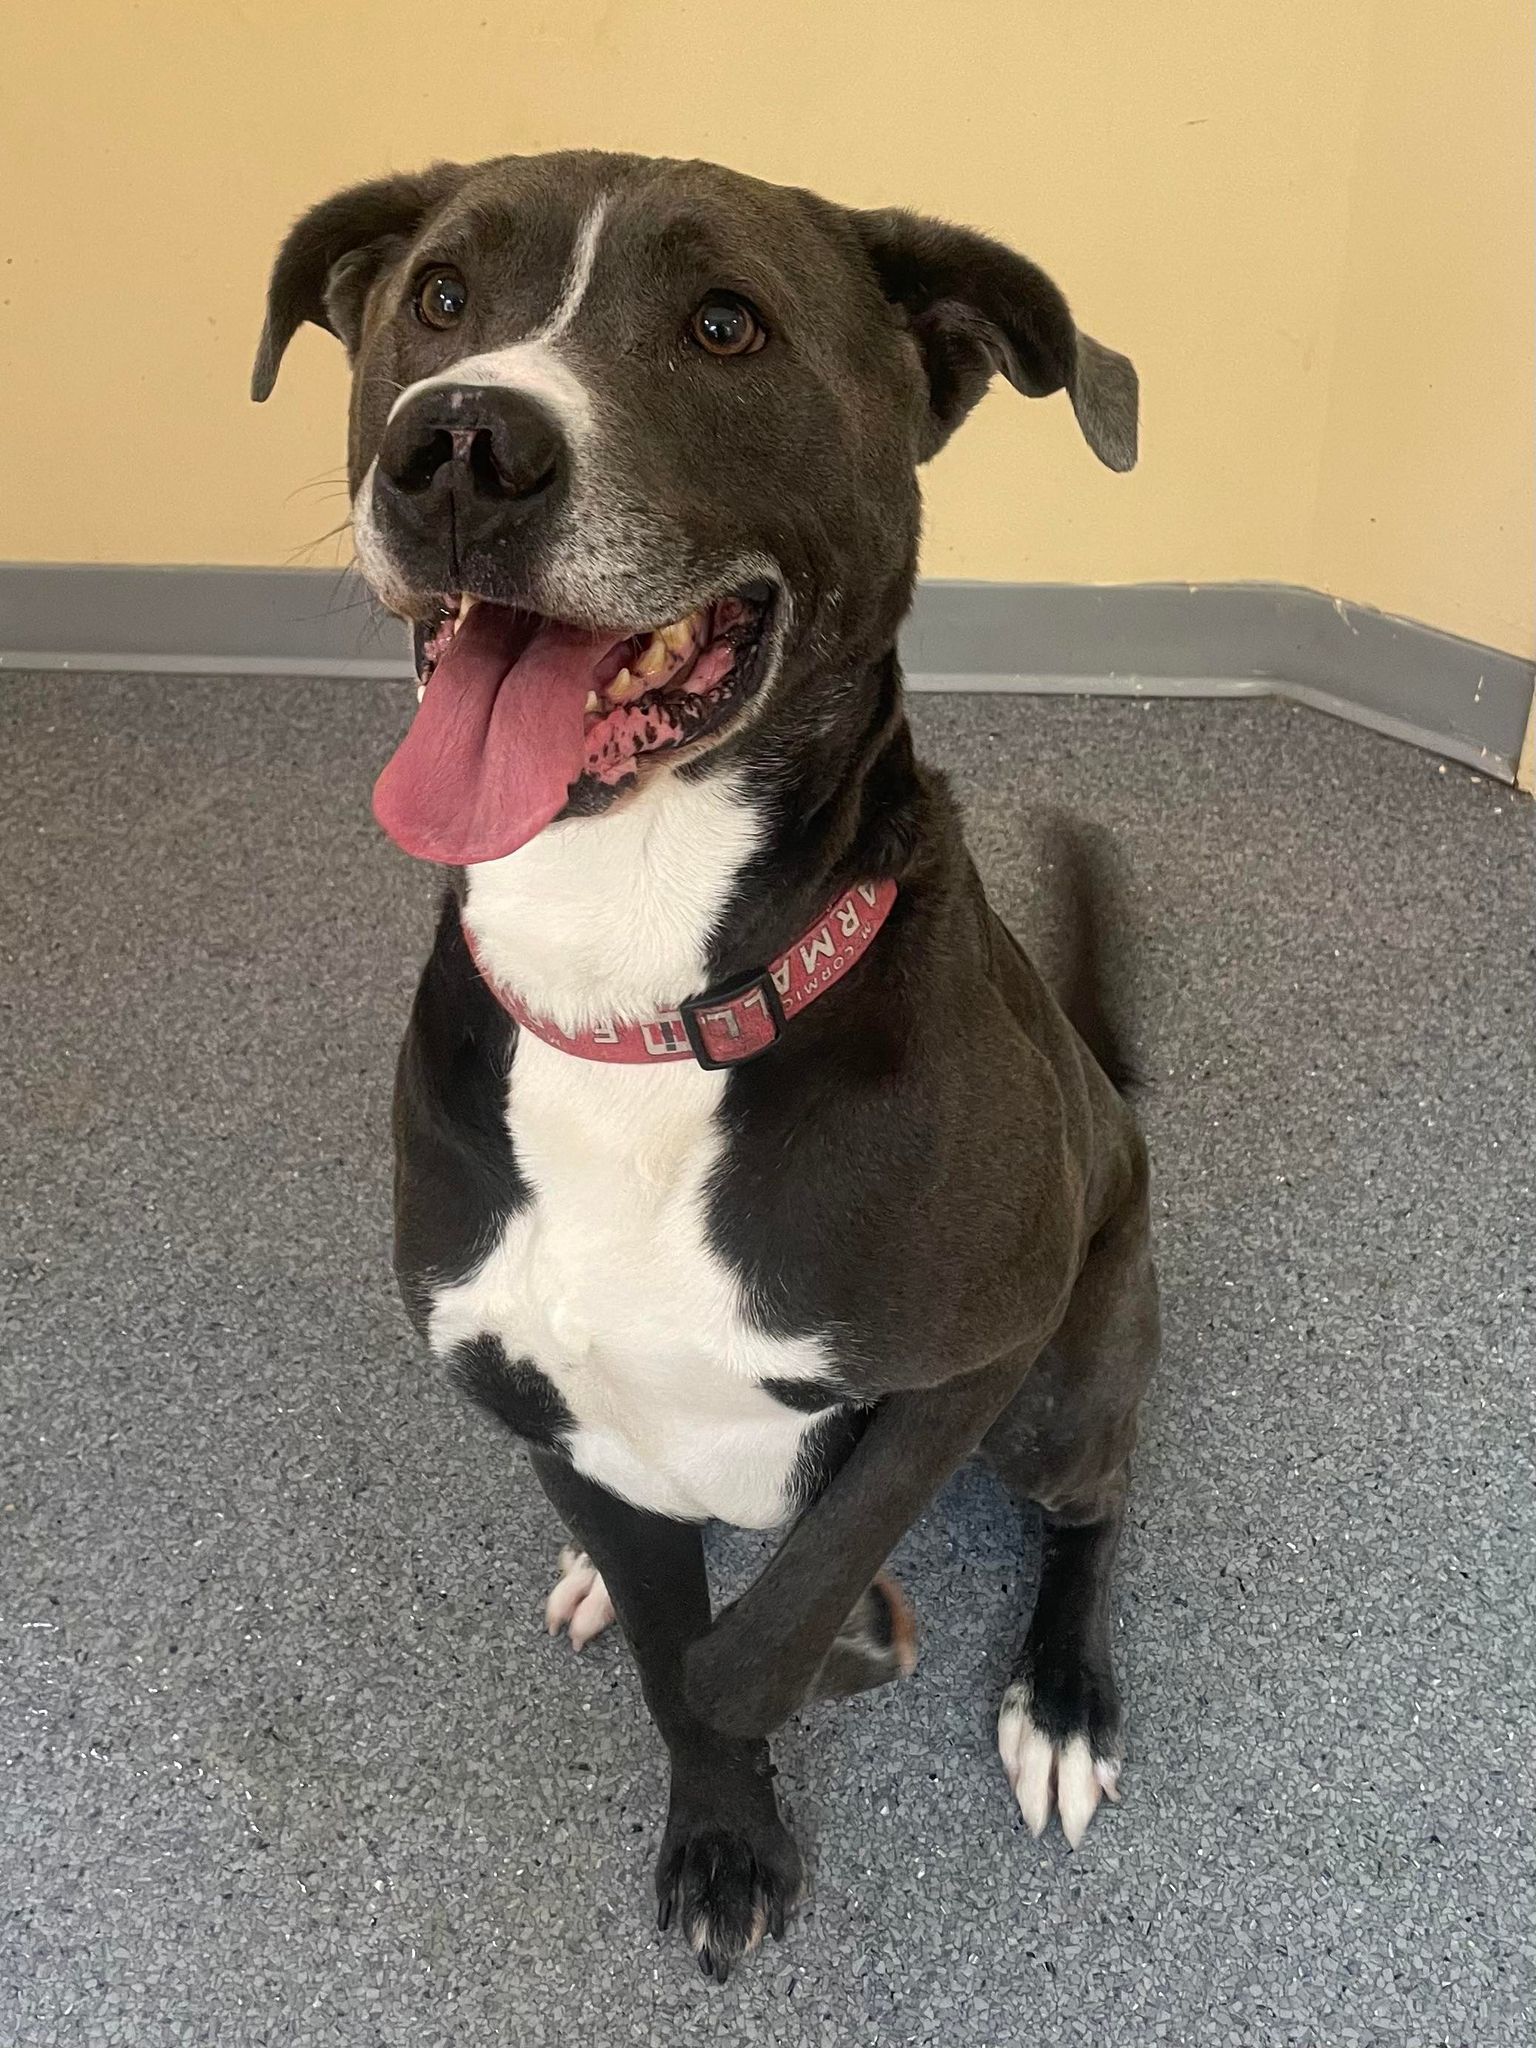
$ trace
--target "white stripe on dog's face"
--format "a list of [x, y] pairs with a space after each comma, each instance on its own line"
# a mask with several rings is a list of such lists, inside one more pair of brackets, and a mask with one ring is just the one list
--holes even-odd
[[463, 358], [445, 370], [406, 386], [395, 399], [388, 416], [392, 420], [402, 407], [425, 391], [446, 386], [479, 385], [515, 390], [542, 404], [563, 430], [574, 448], [589, 436], [594, 421], [590, 393], [554, 345], [573, 323], [590, 283], [609, 199], [603, 194], [590, 206], [578, 229], [559, 299], [548, 318], [523, 341]]
[[447, 386], [490, 386], [514, 390], [539, 402], [552, 416], [574, 448], [589, 436], [593, 422], [593, 408], [587, 388], [555, 349], [541, 339], [530, 340], [463, 358], [445, 371], [405, 387], [391, 409], [391, 419], [403, 405], [426, 391]]
[[539, 329], [533, 339], [550, 342], [562, 335], [574, 319], [590, 283], [599, 239], [609, 203], [607, 195], [600, 195], [588, 210], [578, 231], [561, 298], [549, 320]]

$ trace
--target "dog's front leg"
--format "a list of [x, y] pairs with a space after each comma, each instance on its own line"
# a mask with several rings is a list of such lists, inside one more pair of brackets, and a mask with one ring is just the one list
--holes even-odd
[[1016, 1391], [1039, 1348], [1033, 1345], [963, 1379], [882, 1398], [860, 1440], [829, 1486], [804, 1514], [753, 1584], [688, 1652], [688, 1699], [712, 1726], [737, 1737], [766, 1737], [806, 1699], [850, 1612], [900, 1537], [946, 1480], [976, 1447]]
[[779, 1815], [766, 1741], [732, 1737], [707, 1723], [685, 1697], [685, 1654], [710, 1627], [710, 1600], [699, 1528], [632, 1507], [548, 1451], [533, 1450], [532, 1463], [551, 1502], [601, 1571], [621, 1626], [635, 1655], [647, 1704], [668, 1749], [672, 1770], [669, 1816], [656, 1873], [659, 1924], [664, 1930], [676, 1917], [704, 1972], [724, 1983], [732, 1964], [771, 1931], [777, 1939], [801, 1892], [802, 1867], [798, 1849]]

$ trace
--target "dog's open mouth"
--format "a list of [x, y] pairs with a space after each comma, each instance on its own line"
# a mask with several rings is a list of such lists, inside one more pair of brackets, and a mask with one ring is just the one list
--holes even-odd
[[441, 600], [437, 621], [415, 627], [419, 706], [413, 725], [376, 783], [373, 806], [380, 825], [409, 853], [438, 862], [465, 866], [501, 857], [526, 843], [569, 806], [596, 810], [638, 776], [643, 761], [693, 747], [725, 726], [750, 699], [760, 681], [773, 593], [758, 585], [721, 597], [654, 631], [592, 631], [507, 605], [465, 596]]

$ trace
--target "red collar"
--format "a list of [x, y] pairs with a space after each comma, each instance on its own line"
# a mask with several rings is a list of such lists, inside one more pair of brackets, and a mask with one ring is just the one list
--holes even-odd
[[488, 988], [517, 1023], [544, 1041], [578, 1057], [602, 1062], [634, 1064], [691, 1059], [709, 1071], [742, 1063], [769, 1049], [781, 1036], [785, 1023], [843, 977], [867, 951], [896, 901], [897, 883], [887, 879], [857, 884], [830, 906], [825, 915], [771, 964], [722, 989], [683, 1001], [678, 1007], [638, 1024], [605, 1024], [573, 1035], [531, 1011], [516, 994], [497, 985], [482, 962], [467, 924], [462, 926], [469, 953]]

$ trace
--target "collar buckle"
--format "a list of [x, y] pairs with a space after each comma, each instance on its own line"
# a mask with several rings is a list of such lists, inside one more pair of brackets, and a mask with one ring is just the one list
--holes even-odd
[[777, 1043], [785, 1027], [785, 1014], [771, 971], [760, 968], [724, 988], [683, 1001], [678, 1008], [688, 1043], [699, 1067], [715, 1072], [754, 1059]]

